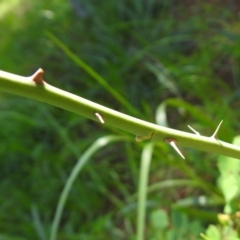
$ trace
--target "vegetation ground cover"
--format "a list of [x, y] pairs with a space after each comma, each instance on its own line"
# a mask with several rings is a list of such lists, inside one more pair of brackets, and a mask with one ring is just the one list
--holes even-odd
[[[239, 17], [236, 10], [238, 6], [236, 1], [227, 1], [219, 5], [202, 2], [189, 5], [187, 1], [180, 4], [173, 1], [90, 1], [77, 1], [65, 2], [55, 1], [25, 1], [24, 4], [17, 1], [1, 1], [0, 24], [3, 35], [0, 40], [0, 69], [20, 74], [27, 75], [41, 66], [45, 71], [47, 81], [53, 85], [126, 113], [163, 125], [187, 131], [188, 123], [204, 135], [211, 135], [220, 120], [225, 119], [218, 137], [225, 141], [232, 142], [234, 137], [238, 135], [239, 103]], [[128, 139], [112, 143], [100, 148], [89, 160], [78, 176], [69, 193], [60, 223], [57, 239], [97, 239], [129, 239], [136, 239], [136, 218], [140, 160], [147, 143], [136, 143], [134, 137], [67, 112], [32, 101], [1, 93], [1, 142], [0, 229], [3, 239], [49, 239], [57, 204], [61, 193], [73, 168], [95, 141], [110, 133]], [[158, 142], [154, 147], [151, 159], [147, 205], [146, 239], [200, 239], [200, 233], [204, 233], [211, 239], [221, 239], [224, 235], [237, 237], [239, 226], [237, 217], [239, 188], [229, 198], [230, 186], [237, 186], [239, 180], [232, 168], [227, 172], [222, 170], [229, 168], [221, 162], [232, 161], [212, 154], [183, 149], [187, 161], [182, 161], [166, 143]], [[102, 85], [77, 62], [58, 47], [45, 31], [52, 34], [80, 59], [100, 75], [103, 81]], [[132, 107], [127, 106], [110, 91], [106, 84], [113, 87]], [[231, 220], [225, 221], [225, 226], [219, 223], [218, 213], [230, 214]], [[234, 161], [234, 170], [240, 167]], [[229, 182], [223, 179], [234, 179]]]

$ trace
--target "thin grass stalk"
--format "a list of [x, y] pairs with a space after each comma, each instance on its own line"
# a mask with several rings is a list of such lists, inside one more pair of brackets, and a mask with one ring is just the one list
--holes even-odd
[[126, 140], [126, 138], [117, 136], [105, 136], [101, 138], [100, 138], [93, 143], [78, 160], [77, 163], [73, 169], [65, 185], [58, 202], [54, 218], [50, 235], [50, 240], [56, 240], [58, 230], [61, 218], [63, 211], [65, 205], [71, 189], [72, 189], [73, 184], [77, 177], [80, 172], [84, 166], [90, 159], [93, 154], [101, 148], [112, 142]]
[[102, 86], [118, 101], [130, 111], [130, 112], [139, 116], [138, 112], [119, 92], [113, 87], [100, 75], [91, 67], [86, 63], [78, 56], [75, 54], [62, 42], [51, 33], [47, 31], [45, 33], [61, 50], [75, 63], [80, 67], [87, 73]]
[[137, 235], [136, 240], [144, 240], [145, 230], [145, 224], [147, 200], [147, 191], [149, 171], [152, 155], [154, 145], [153, 143], [149, 143], [144, 146], [144, 147], [141, 158], [140, 176], [139, 181], [138, 198], [137, 219]]

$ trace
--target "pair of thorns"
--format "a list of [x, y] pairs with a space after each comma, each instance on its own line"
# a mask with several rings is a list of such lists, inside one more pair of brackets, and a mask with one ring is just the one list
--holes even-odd
[[[165, 142], [169, 143], [180, 156], [184, 159], [186, 158], [184, 156], [178, 147], [177, 146], [177, 141], [174, 139], [173, 139], [167, 138], [169, 139], [165, 139]], [[210, 138], [217, 139], [217, 135], [221, 125], [223, 121], [222, 119], [221, 121], [217, 127], [214, 133]], [[190, 126], [188, 124], [188, 126], [195, 134], [200, 136], [199, 132], [198, 132]]]

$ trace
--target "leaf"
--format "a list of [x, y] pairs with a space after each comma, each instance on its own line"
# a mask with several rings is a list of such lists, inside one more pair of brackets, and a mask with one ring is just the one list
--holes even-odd
[[[218, 179], [218, 185], [222, 192], [226, 202], [226, 205], [224, 211], [226, 213], [231, 213], [232, 211], [230, 204], [231, 201], [239, 195], [240, 191], [240, 175], [239, 177], [240, 169], [240, 161], [237, 159], [229, 157], [224, 156], [220, 156], [218, 159], [218, 163], [217, 163], [219, 171], [220, 171], [220, 175]], [[234, 137], [233, 144], [238, 145], [240, 145], [240, 136]]]
[[221, 240], [221, 235], [218, 229], [215, 225], [210, 225], [207, 230], [206, 232], [206, 236], [210, 239], [208, 240]]
[[168, 216], [165, 210], [159, 209], [160, 210], [156, 210], [151, 213], [150, 218], [151, 225], [156, 229], [158, 230], [162, 230], [166, 228], [169, 224], [169, 221]]
[[239, 182], [239, 177], [234, 175], [235, 174], [228, 174], [230, 175], [223, 174], [225, 175], [221, 175], [218, 180], [218, 184], [224, 196], [226, 202], [230, 202], [232, 200], [238, 195], [239, 191], [239, 186], [240, 180]]

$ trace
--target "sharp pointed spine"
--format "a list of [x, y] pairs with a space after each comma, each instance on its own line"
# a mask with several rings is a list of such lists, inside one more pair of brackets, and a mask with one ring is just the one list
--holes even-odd
[[222, 119], [221, 121], [217, 127], [214, 133], [211, 137], [217, 139], [217, 135], [223, 121]]
[[174, 139], [165, 139], [166, 142], [170, 144], [179, 155], [184, 159], [185, 159], [184, 155], [183, 155], [177, 146], [177, 141]]
[[41, 69], [39, 69], [30, 77], [35, 83], [39, 85], [43, 85], [44, 83], [44, 79], [43, 81], [42, 77], [44, 73], [43, 69], [39, 68]]
[[189, 125], [188, 124], [188, 128], [194, 132], [195, 134], [200, 136], [200, 133], [198, 132]]
[[175, 142], [176, 141], [171, 141], [170, 144], [180, 156], [184, 159], [185, 159], [185, 158], [177, 146]]
[[103, 118], [99, 113], [96, 113], [94, 114], [97, 119], [103, 124], [105, 123], [103, 122], [105, 122]]

